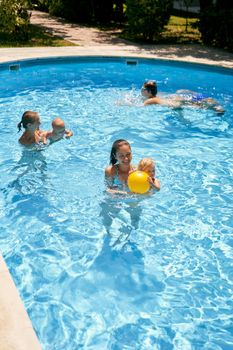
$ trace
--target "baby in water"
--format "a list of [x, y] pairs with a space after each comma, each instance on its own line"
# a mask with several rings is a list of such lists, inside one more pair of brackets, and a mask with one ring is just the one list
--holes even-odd
[[151, 189], [154, 189], [158, 191], [160, 190], [160, 181], [156, 178], [155, 177], [155, 162], [150, 158], [142, 158], [138, 165], [137, 170], [146, 172], [148, 175], [148, 181], [150, 185]]
[[52, 129], [53, 130], [44, 132], [43, 135], [42, 135], [45, 141], [48, 140], [51, 142], [55, 142], [60, 140], [65, 137], [66, 138], [71, 138], [69, 137], [73, 136], [73, 132], [65, 128], [65, 124], [63, 120], [61, 118], [57, 117], [58, 118], [53, 119], [52, 124]]

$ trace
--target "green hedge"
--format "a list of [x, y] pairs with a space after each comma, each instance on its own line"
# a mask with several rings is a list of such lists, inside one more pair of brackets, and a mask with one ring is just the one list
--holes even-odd
[[28, 35], [29, 29], [30, 20], [29, 15], [27, 11], [28, 1], [24, 0], [0, 0], [0, 32], [10, 34], [12, 33], [20, 39], [26, 39]]

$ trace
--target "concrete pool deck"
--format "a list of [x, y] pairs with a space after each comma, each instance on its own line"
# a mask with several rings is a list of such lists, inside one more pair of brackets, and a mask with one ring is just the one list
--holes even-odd
[[34, 331], [31, 322], [29, 318], [22, 302], [6, 265], [3, 259], [0, 254], [0, 350], [41, 350], [40, 344]]
[[[114, 32], [109, 30], [103, 32], [95, 28], [91, 28], [74, 24], [68, 23], [59, 18], [52, 17], [45, 13], [33, 11], [31, 18], [31, 23], [44, 27], [48, 31], [80, 46], [53, 47], [0, 48], [0, 63], [6, 63], [12, 61], [19, 61], [25, 59], [31, 59], [51, 57], [75, 56], [126, 57], [161, 59], [210, 65], [229, 68], [233, 69], [233, 54], [226, 51], [207, 47], [200, 45], [139, 45], [122, 40], [116, 37]], [[0, 350], [36, 350], [41, 348], [13, 281], [1, 255], [0, 256]]]

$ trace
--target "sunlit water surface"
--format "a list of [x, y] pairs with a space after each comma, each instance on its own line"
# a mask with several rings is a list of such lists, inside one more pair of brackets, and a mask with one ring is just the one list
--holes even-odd
[[[109, 60], [65, 61], [23, 64], [17, 72], [4, 69], [0, 72], [1, 160], [1, 182], [0, 213], [1, 217], [0, 248], [14, 279], [44, 350], [215, 350], [229, 350], [233, 348], [233, 234], [233, 164], [232, 160], [233, 148], [233, 79], [229, 72], [222, 70], [206, 70], [198, 66], [141, 61], [136, 65], [127, 65], [123, 59], [113, 61]], [[104, 193], [104, 168], [108, 163], [111, 143], [118, 138], [125, 138], [132, 144], [133, 164], [147, 156], [154, 158], [157, 164], [157, 176], [161, 182], [161, 191], [152, 196], [135, 197], [128, 200], [120, 197], [111, 198]], [[186, 108], [180, 111], [158, 106], [143, 107], [140, 95], [140, 88], [145, 79], [156, 79], [161, 93], [173, 93], [178, 89], [190, 89], [215, 97], [224, 107], [226, 112], [222, 117], [209, 110]], [[50, 129], [51, 119], [60, 115], [75, 135], [69, 140], [63, 140], [39, 151], [25, 150], [18, 143], [17, 124], [25, 110], [39, 111], [43, 129]]]

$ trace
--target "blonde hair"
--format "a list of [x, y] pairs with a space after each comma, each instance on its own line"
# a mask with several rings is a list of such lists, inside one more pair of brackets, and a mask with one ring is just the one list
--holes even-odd
[[52, 121], [52, 127], [61, 127], [59, 128], [63, 127], [61, 128], [65, 127], [65, 123], [64, 122], [61, 118], [57, 117], [58, 118], [54, 118]]
[[144, 170], [151, 166], [155, 166], [155, 163], [152, 158], [145, 158], [141, 159], [141, 160], [138, 165], [138, 170], [142, 171], [146, 171]]

